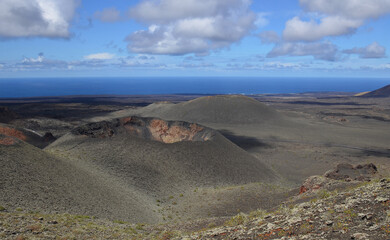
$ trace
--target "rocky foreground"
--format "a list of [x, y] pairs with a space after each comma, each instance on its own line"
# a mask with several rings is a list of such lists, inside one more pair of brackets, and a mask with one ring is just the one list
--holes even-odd
[[190, 233], [180, 228], [180, 222], [174, 227], [166, 225], [151, 226], [140, 224], [136, 225], [118, 221], [113, 222], [84, 216], [76, 216], [64, 214], [47, 215], [38, 213], [25, 212], [21, 209], [9, 210], [0, 207], [0, 239], [7, 239], [371, 239], [390, 239], [390, 179], [381, 179], [363, 183], [345, 190], [333, 191], [321, 190], [316, 193], [315, 198], [310, 196], [310, 200], [295, 204], [285, 204], [273, 212], [255, 211], [248, 215], [240, 214], [226, 221], [223, 226], [215, 227], [210, 222], [208, 229]]
[[371, 183], [364, 183], [360, 186], [349, 189], [342, 192], [335, 191], [331, 192], [325, 190], [317, 192], [317, 198], [313, 198], [309, 201], [294, 205], [284, 205], [274, 212], [268, 213], [259, 212], [248, 216], [238, 215], [225, 224], [230, 225], [217, 228], [194, 234], [189, 237], [191, 239], [371, 239], [390, 239], [390, 181], [386, 179], [382, 179]]

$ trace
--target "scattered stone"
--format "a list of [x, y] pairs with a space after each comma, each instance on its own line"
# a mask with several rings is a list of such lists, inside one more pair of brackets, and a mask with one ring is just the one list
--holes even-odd
[[358, 240], [363, 240], [368, 239], [368, 234], [364, 233], [356, 233], [352, 235], [351, 238], [351, 239]]
[[300, 203], [300, 207], [305, 208], [303, 209], [307, 209], [311, 207], [310, 204], [311, 203], [305, 202], [301, 204]]
[[292, 217], [292, 218], [287, 220], [288, 224], [291, 225], [302, 221], [303, 220], [299, 217]]
[[270, 230], [274, 229], [276, 226], [276, 225], [272, 223], [268, 223], [267, 225], [267, 229]]
[[367, 215], [363, 213], [358, 213], [358, 217], [362, 219], [362, 220], [366, 219]]
[[371, 231], [375, 231], [379, 229], [380, 227], [378, 225], [374, 225], [372, 226], [367, 230]]
[[332, 226], [334, 222], [329, 220], [330, 221], [326, 221], [325, 224], [328, 226]]
[[380, 197], [380, 196], [375, 199], [375, 200], [380, 203], [389, 201], [389, 199], [385, 197]]

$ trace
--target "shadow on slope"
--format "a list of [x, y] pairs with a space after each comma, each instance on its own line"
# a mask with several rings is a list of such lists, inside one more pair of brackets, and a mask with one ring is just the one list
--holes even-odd
[[260, 140], [254, 137], [239, 135], [237, 135], [232, 132], [228, 130], [219, 130], [220, 133], [225, 137], [237, 145], [245, 150], [249, 151], [250, 149], [257, 148], [269, 148], [272, 146], [271, 145]]

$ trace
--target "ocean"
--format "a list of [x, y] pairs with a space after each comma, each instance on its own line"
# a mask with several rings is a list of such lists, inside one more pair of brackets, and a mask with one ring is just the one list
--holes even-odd
[[36, 78], [0, 79], [0, 98], [36, 97], [45, 96], [88, 95], [137, 95], [160, 94], [253, 94], [276, 93], [294, 93], [317, 92], [359, 92], [375, 90], [384, 86], [390, 84], [390, 78], [386, 79], [382, 78], [286, 78], [244, 77], [152, 77], [108, 78]]

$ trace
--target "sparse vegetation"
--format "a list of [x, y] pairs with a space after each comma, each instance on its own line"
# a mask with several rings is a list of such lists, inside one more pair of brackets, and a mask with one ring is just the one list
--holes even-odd
[[247, 216], [243, 214], [239, 214], [237, 215], [232, 217], [224, 223], [226, 224], [224, 225], [231, 226], [235, 226], [243, 224], [247, 221]]
[[325, 199], [330, 197], [331, 196], [330, 192], [324, 189], [322, 190], [320, 190], [317, 194], [317, 196], [321, 199]]
[[248, 218], [251, 220], [258, 218], [260, 218], [264, 217], [267, 213], [267, 211], [260, 209], [253, 211], [249, 213]]

